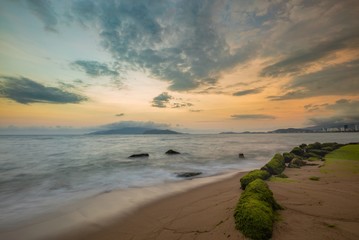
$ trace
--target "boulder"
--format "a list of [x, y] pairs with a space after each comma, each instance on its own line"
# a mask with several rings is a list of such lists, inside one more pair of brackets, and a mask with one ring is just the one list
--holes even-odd
[[171, 155], [181, 154], [180, 153], [180, 152], [175, 151], [171, 149], [169, 150], [164, 154]]
[[277, 153], [278, 154], [275, 154], [273, 158], [264, 166], [260, 169], [263, 170], [267, 171], [272, 175], [277, 175], [283, 172], [285, 168], [285, 163], [284, 158], [281, 154]]
[[239, 153], [239, 158], [245, 158], [243, 153]]
[[293, 159], [292, 159], [288, 166], [288, 168], [300, 168], [302, 166], [306, 165], [306, 162], [299, 158], [295, 158]]
[[134, 154], [128, 157], [129, 158], [138, 158], [149, 157], [149, 154], [147, 153], [142, 153], [138, 154]]
[[203, 174], [201, 173], [203, 172], [179, 172], [175, 173], [176, 175], [176, 177], [183, 178], [188, 178], [193, 177], [199, 175]]
[[305, 153], [303, 149], [299, 147], [295, 147], [291, 150], [290, 154], [291, 153], [301, 157], [304, 157]]
[[289, 163], [294, 157], [295, 159], [295, 155], [292, 153], [284, 152], [283, 155], [285, 163]]

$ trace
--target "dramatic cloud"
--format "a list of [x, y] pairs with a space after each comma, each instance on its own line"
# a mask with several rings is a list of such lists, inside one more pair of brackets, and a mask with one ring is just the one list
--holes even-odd
[[348, 50], [359, 49], [359, 33], [355, 32], [355, 34], [351, 34], [348, 36], [342, 36], [338, 39], [330, 40], [325, 41], [327, 42], [319, 42], [318, 45], [310, 49], [306, 49], [299, 51], [276, 63], [272, 65], [265, 67], [261, 72], [261, 76], [277, 77], [289, 74], [290, 75], [297, 74], [305, 71], [309, 67], [314, 64], [316, 64], [318, 60], [326, 58], [337, 51], [345, 49]]
[[244, 96], [246, 95], [259, 93], [263, 91], [263, 88], [256, 88], [252, 89], [244, 90], [233, 93], [233, 96]]
[[[310, 111], [313, 107], [317, 110], [328, 110], [334, 113], [327, 117], [314, 117], [309, 119], [310, 124], [318, 125], [331, 126], [338, 124], [359, 123], [359, 100], [340, 99], [335, 102], [336, 103], [330, 104], [312, 105], [309, 107]], [[308, 105], [304, 106], [308, 108]]]
[[29, 8], [37, 18], [43, 22], [45, 30], [49, 31], [56, 32], [56, 26], [58, 22], [56, 14], [53, 9], [51, 2], [48, 0], [26, 0], [27, 3]]
[[92, 77], [105, 76], [109, 76], [116, 77], [119, 75], [117, 71], [110, 69], [107, 64], [102, 63], [95, 61], [91, 61], [79, 60], [74, 62], [70, 65], [76, 66], [74, 67], [78, 68], [83, 71], [88, 75]]
[[152, 101], [152, 105], [153, 107], [162, 108], [178, 108], [189, 107], [193, 106], [193, 104], [188, 102], [183, 101], [183, 99], [181, 98], [175, 98], [167, 93], [168, 92], [164, 92], [159, 95], [155, 97]]
[[71, 103], [79, 103], [83, 101], [87, 100], [87, 98], [83, 96], [73, 93], [62, 90], [58, 88], [51, 87], [47, 87], [30, 79], [22, 77], [1, 77], [0, 84], [0, 97], [10, 99], [22, 104], [37, 103], [56, 103], [60, 104]]
[[268, 119], [275, 119], [276, 117], [271, 115], [261, 114], [239, 114], [235, 115], [231, 115], [231, 118], [237, 120], [248, 120], [253, 119], [258, 120], [265, 119], [263, 120]]
[[249, 41], [235, 48], [231, 47], [224, 37], [214, 26], [218, 25], [217, 17], [226, 14], [227, 9], [211, 2], [199, 1], [89, 1], [74, 1], [72, 9], [73, 18], [88, 26], [95, 25], [99, 28], [103, 47], [109, 51], [122, 69], [134, 70], [144, 70], [154, 77], [166, 81], [170, 82], [170, 89], [180, 91], [193, 89], [206, 84], [212, 85], [216, 83], [222, 71], [232, 68], [238, 64], [246, 61], [256, 54], [258, 45], [253, 41]]
[[274, 100], [282, 100], [297, 99], [311, 97], [315, 96], [336, 95], [355, 95], [358, 93], [359, 85], [359, 60], [357, 60], [347, 63], [339, 64], [335, 66], [326, 68], [322, 70], [313, 73], [307, 74], [300, 76], [294, 78], [286, 88], [287, 90], [294, 89], [300, 89], [298, 90], [290, 91], [285, 94], [281, 96], [274, 96], [268, 97]]

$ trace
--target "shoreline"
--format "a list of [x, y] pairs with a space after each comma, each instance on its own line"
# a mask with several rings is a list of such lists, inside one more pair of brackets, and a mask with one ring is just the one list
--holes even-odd
[[189, 192], [224, 181], [234, 178], [239, 175], [245, 174], [248, 170], [239, 170], [206, 177], [199, 177], [175, 182], [171, 182], [149, 187], [139, 188], [134, 188], [101, 193], [87, 199], [60, 208], [58, 211], [40, 216], [29, 223], [9, 230], [2, 230], [0, 233], [0, 238], [10, 240], [24, 239], [24, 235], [27, 240], [52, 239], [76, 239], [73, 237], [86, 235], [108, 227], [132, 215], [138, 210], [167, 199], [174, 198], [181, 195], [185, 195]]

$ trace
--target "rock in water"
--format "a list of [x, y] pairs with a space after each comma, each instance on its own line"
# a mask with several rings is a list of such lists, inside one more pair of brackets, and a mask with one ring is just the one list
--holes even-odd
[[166, 154], [171, 155], [173, 155], [180, 154], [180, 153], [171, 149], [167, 151]]
[[175, 173], [177, 177], [183, 178], [187, 178], [196, 176], [202, 174], [202, 172], [178, 172], [180, 173]]
[[243, 153], [239, 153], [239, 158], [245, 158]]
[[134, 154], [128, 157], [129, 158], [136, 158], [149, 157], [149, 154], [147, 153], [143, 153], [139, 154]]

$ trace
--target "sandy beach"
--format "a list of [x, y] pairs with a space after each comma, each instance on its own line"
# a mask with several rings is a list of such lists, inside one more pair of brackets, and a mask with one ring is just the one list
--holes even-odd
[[[284, 208], [280, 213], [279, 221], [274, 224], [273, 239], [359, 239], [359, 188], [358, 161], [351, 165], [328, 164], [324, 166], [324, 162], [316, 161], [314, 166], [306, 166], [299, 169], [291, 169], [287, 168], [284, 173], [290, 178], [284, 179], [274, 179], [268, 182], [277, 200]], [[74, 234], [63, 236], [59, 239], [85, 239], [96, 240], [127, 239], [131, 240], [150, 239], [162, 240], [169, 239], [246, 239], [243, 235], [235, 229], [233, 214], [234, 208], [241, 193], [239, 180], [243, 173], [230, 178], [213, 183], [151, 203], [140, 208], [113, 224], [90, 232], [78, 232]], [[309, 180], [313, 176], [319, 177], [318, 181]]]

